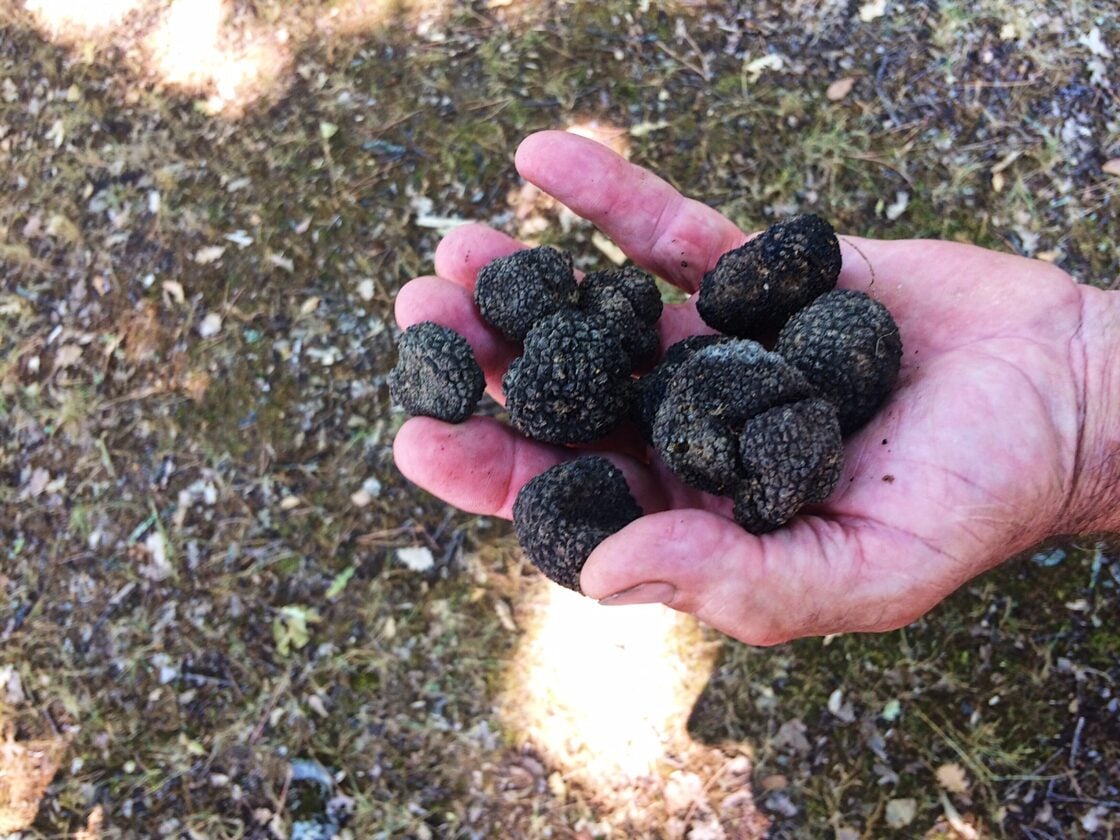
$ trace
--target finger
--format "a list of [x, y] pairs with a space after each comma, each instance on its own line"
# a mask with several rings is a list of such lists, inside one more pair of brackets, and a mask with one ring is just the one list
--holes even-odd
[[525, 245], [507, 235], [482, 224], [467, 224], [453, 229], [438, 243], [434, 260], [436, 274], [454, 282], [473, 292], [477, 272], [490, 261], [526, 247]]
[[684, 339], [698, 335], [719, 334], [715, 330], [704, 323], [696, 310], [696, 297], [694, 296], [685, 302], [665, 305], [660, 319], [657, 324], [660, 336], [661, 354], [670, 346]]
[[895, 597], [895, 577], [861, 568], [869, 552], [878, 557], [907, 557], [909, 567], [925, 562], [910, 543], [902, 545], [888, 532], [868, 529], [863, 533], [819, 517], [802, 517], [786, 528], [762, 537], [749, 534], [733, 522], [715, 514], [698, 510], [673, 510], [641, 518], [604, 541], [590, 556], [581, 576], [581, 589], [588, 596], [619, 604], [648, 602], [648, 596], [693, 615], [719, 630], [749, 644], [770, 645], [805, 636], [838, 632], [884, 630], [904, 625], [931, 607], [944, 594], [932, 587], [923, 588], [921, 581], [910, 580], [906, 599]]
[[396, 320], [402, 330], [420, 322], [431, 321], [454, 330], [466, 339], [484, 373], [488, 393], [500, 403], [504, 403], [501, 380], [512, 359], [520, 353], [519, 348], [486, 324], [479, 315], [470, 293], [461, 286], [440, 277], [424, 276], [411, 281], [401, 288], [395, 301]]
[[[461, 424], [449, 424], [423, 416], [406, 421], [397, 434], [394, 443], [394, 455], [398, 468], [409, 480], [454, 506], [472, 513], [511, 518], [513, 504], [522, 486], [531, 479], [553, 466], [584, 454], [579, 450], [551, 446], [529, 440], [492, 418], [474, 417]], [[600, 453], [611, 459], [624, 473], [632, 493], [644, 511], [656, 511], [665, 508], [665, 498], [657, 480], [646, 467], [633, 459], [613, 453]]]
[[637, 264], [690, 292], [696, 290], [704, 273], [713, 266], [720, 255], [746, 241], [742, 232], [721, 214], [700, 202], [683, 197], [674, 187], [643, 168], [633, 164], [597, 142], [563, 131], [545, 131], [528, 136], [518, 147], [515, 163], [520, 174], [607, 234]]

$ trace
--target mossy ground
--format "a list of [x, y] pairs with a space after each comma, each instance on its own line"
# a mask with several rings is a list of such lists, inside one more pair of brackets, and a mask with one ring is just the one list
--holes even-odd
[[[493, 707], [515, 649], [521, 597], [532, 581], [504, 525], [454, 513], [399, 478], [389, 448], [399, 422], [383, 380], [393, 358], [392, 296], [406, 279], [429, 271], [442, 216], [481, 220], [601, 259], [586, 226], [541, 228], [519, 193], [511, 152], [526, 132], [593, 120], [622, 129], [633, 158], [751, 229], [794, 210], [814, 210], [853, 234], [955, 238], [1053, 260], [1087, 282], [1114, 288], [1120, 275], [1120, 179], [1101, 168], [1120, 156], [1120, 111], [1108, 80], [1120, 81], [1120, 36], [1110, 3], [892, 3], [864, 22], [859, 3], [635, 4], [612, 2], [422, 4], [229, 2], [224, 27], [284, 48], [256, 97], [201, 80], [177, 87], [154, 71], [142, 45], [170, 4], [151, 0], [99, 33], [57, 34], [18, 3], [0, 7], [0, 151], [6, 187], [0, 205], [0, 441], [0, 669], [0, 713], [19, 742], [51, 738], [68, 746], [28, 837], [70, 836], [101, 819], [103, 836], [286, 837], [290, 758], [317, 759], [354, 801], [353, 837], [597, 836], [609, 831], [593, 789], [545, 784], [549, 772], [494, 720]], [[916, 836], [944, 820], [945, 800], [986, 835], [1104, 837], [1117, 834], [1120, 552], [1090, 540], [1065, 546], [1061, 562], [1017, 560], [971, 584], [913, 627], [880, 636], [804, 641], [761, 652], [728, 642], [691, 719], [693, 737], [754, 755], [754, 793], [776, 836]], [[434, 566], [411, 572], [394, 554], [407, 546], [431, 550]], [[962, 785], [937, 782], [946, 764], [964, 771]], [[913, 800], [912, 820], [898, 829], [899, 801]], [[849, 92], [830, 100], [829, 84], [851, 78]]]

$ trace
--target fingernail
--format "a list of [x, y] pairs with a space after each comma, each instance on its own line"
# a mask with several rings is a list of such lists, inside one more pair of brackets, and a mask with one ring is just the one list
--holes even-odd
[[664, 582], [646, 582], [614, 594], [600, 600], [599, 604], [608, 606], [666, 603], [672, 600], [676, 593], [675, 587], [671, 584]]

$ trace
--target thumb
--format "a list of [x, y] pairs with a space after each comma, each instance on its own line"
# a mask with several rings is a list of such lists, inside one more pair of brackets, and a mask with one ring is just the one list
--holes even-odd
[[642, 517], [602, 542], [590, 556], [581, 574], [582, 591], [608, 605], [659, 602], [693, 615], [723, 633], [753, 645], [771, 645], [804, 636], [902, 626], [921, 613], [902, 610], [883, 581], [865, 580], [859, 569], [867, 536], [816, 515], [801, 517], [787, 527], [767, 535], [754, 536], [723, 516], [701, 510], [679, 509]]

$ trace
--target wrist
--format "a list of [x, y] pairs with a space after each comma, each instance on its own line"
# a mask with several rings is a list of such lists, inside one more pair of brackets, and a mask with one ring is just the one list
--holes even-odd
[[1071, 533], [1100, 532], [1120, 532], [1120, 292], [1081, 286], [1082, 305], [1081, 344], [1083, 382], [1080, 389], [1082, 421], [1078, 443], [1073, 491], [1065, 520], [1066, 530]]

